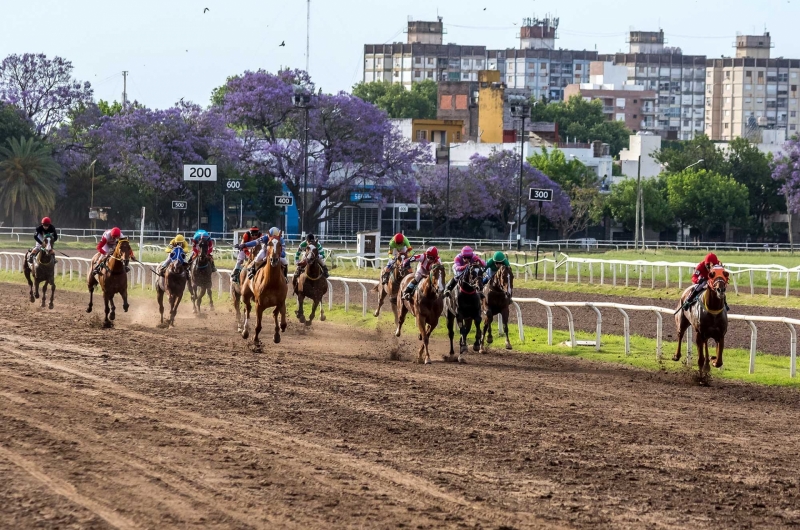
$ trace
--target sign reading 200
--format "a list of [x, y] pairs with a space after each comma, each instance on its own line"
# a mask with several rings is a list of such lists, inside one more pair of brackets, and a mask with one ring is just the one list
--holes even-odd
[[217, 165], [184, 165], [184, 181], [207, 182], [213, 182], [217, 181]]

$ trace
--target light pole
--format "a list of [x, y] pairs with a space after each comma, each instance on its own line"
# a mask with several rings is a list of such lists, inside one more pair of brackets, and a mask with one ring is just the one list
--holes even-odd
[[[634, 235], [634, 251], [638, 251], [639, 233], [640, 217], [641, 199], [642, 195], [641, 188], [641, 153], [638, 158], [637, 179], [635, 212]], [[642, 241], [642, 247], [644, 250], [644, 241]], [[642, 236], [644, 236], [644, 232], [642, 228]], [[642, 225], [643, 227], [643, 220]]]
[[446, 196], [446, 210], [445, 233], [446, 237], [450, 238], [450, 212], [449, 208], [450, 206], [450, 179], [451, 157], [451, 146], [448, 142], [447, 149], [447, 173]]
[[512, 116], [520, 118], [520, 160], [517, 213], [517, 251], [521, 250], [522, 209], [522, 197], [524, 166], [524, 134], [525, 130], [524, 127], [525, 119], [530, 116], [530, 111], [531, 107], [529, 99], [520, 95], [510, 95], [508, 99]]
[[[95, 165], [97, 160], [95, 158], [90, 165], [90, 168], [92, 172], [91, 183], [91, 191], [90, 208], [90, 212], [94, 212], [94, 191], [95, 169]], [[92, 219], [92, 230], [96, 229], [96, 219]]]
[[294, 107], [304, 111], [304, 128], [303, 151], [303, 181], [302, 204], [302, 210], [300, 214], [300, 231], [302, 236], [305, 237], [305, 219], [307, 211], [307, 187], [308, 165], [308, 145], [309, 123], [309, 110], [314, 107], [311, 104], [311, 95], [305, 88], [300, 85], [294, 85]]

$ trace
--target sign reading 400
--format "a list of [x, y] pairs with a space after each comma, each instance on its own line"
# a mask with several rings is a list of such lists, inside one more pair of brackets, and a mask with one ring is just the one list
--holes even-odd
[[208, 182], [217, 182], [217, 165], [184, 165], [183, 181]]

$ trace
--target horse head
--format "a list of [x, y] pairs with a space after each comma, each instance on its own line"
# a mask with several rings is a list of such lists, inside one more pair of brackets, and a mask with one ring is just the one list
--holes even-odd
[[503, 264], [501, 264], [492, 279], [492, 287], [496, 288], [496, 290], [503, 292], [509, 297], [511, 297], [513, 292], [513, 281], [514, 277], [511, 268]]
[[729, 279], [729, 272], [725, 270], [722, 266], [715, 266], [709, 273], [709, 282], [710, 289], [717, 297], [720, 301], [725, 301], [726, 290]]
[[304, 256], [304, 260], [308, 266], [317, 262], [319, 259], [319, 251], [317, 247], [309, 245], [306, 249]]
[[133, 256], [133, 251], [127, 238], [123, 238], [118, 241], [114, 251], [114, 257], [117, 259], [121, 259], [127, 262]]
[[445, 268], [442, 264], [437, 264], [432, 267], [430, 272], [429, 283], [430, 286], [436, 285], [437, 295], [440, 296], [442, 295], [445, 289], [445, 277], [446, 273]]
[[269, 262], [272, 267], [278, 266], [280, 263], [280, 258], [283, 250], [280, 238], [274, 237], [269, 240], [267, 244], [268, 246], [268, 254]]
[[208, 240], [206, 239], [201, 238], [199, 245], [200, 253], [199, 252], [199, 257], [202, 261], [206, 261], [208, 258]]
[[186, 265], [186, 254], [182, 247], [177, 247], [172, 251], [173, 259], [171, 265], [172, 271], [178, 274], [184, 273]]

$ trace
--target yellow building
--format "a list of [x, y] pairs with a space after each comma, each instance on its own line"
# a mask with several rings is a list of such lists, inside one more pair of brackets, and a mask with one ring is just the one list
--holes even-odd
[[412, 119], [412, 139], [415, 141], [421, 141], [426, 140], [442, 146], [447, 146], [453, 143], [458, 143], [462, 142], [462, 132], [464, 125], [463, 120], [450, 120]]
[[479, 82], [478, 111], [478, 132], [481, 143], [503, 143], [503, 115], [505, 86], [500, 80], [500, 72], [495, 70], [484, 70], [479, 72], [478, 76]]

